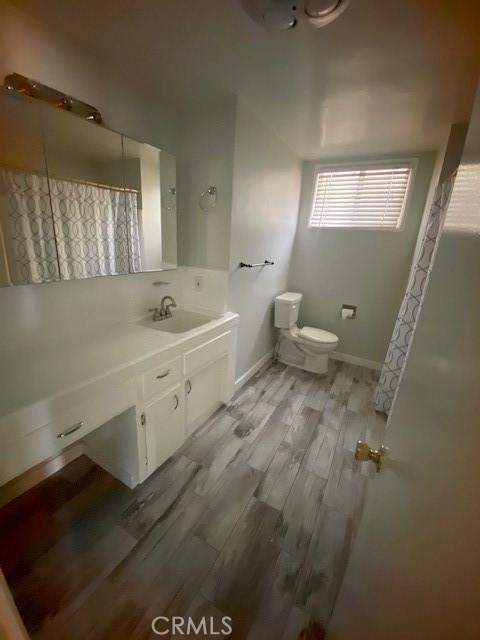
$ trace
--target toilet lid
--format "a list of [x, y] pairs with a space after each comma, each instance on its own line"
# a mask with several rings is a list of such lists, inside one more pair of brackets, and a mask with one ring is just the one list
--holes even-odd
[[311, 327], [303, 327], [299, 332], [299, 336], [310, 341], [325, 344], [332, 344], [338, 342], [338, 337], [334, 334], [325, 330], [320, 329]]

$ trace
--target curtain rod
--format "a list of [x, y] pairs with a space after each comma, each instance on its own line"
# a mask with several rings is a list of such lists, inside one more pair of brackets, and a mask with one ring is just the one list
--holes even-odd
[[134, 193], [138, 194], [139, 190], [128, 188], [118, 187], [90, 181], [84, 181], [72, 178], [67, 178], [53, 175], [49, 175], [46, 171], [44, 173], [40, 170], [26, 170], [25, 168], [21, 168], [0, 164], [0, 167], [4, 169], [17, 172], [28, 173], [58, 180], [100, 188], [116, 191]]

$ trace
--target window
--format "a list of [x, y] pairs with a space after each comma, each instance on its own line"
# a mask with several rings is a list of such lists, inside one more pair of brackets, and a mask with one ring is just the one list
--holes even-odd
[[468, 233], [478, 233], [480, 230], [480, 164], [473, 164], [462, 163], [459, 168], [456, 175], [450, 200], [447, 211], [445, 222], [445, 228], [454, 231]]
[[402, 222], [412, 171], [412, 162], [369, 164], [323, 168], [316, 171], [312, 208], [309, 223], [309, 227], [340, 228], [391, 229], [399, 229]]

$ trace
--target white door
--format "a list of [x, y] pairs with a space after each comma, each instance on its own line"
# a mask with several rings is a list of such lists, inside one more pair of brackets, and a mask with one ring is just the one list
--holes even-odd
[[149, 404], [145, 409], [148, 474], [152, 473], [182, 445], [185, 439], [183, 393], [181, 389], [181, 385], [177, 385], [163, 396]]
[[[385, 467], [373, 480], [362, 521], [327, 635], [330, 640], [478, 640], [480, 636], [480, 150], [480, 100], [478, 95], [464, 153], [447, 216], [447, 225], [442, 238], [404, 376], [386, 435], [389, 454]], [[459, 232], [458, 219], [471, 227]], [[451, 206], [457, 196], [457, 208]]]
[[187, 434], [189, 434], [214, 412], [217, 407], [221, 404], [223, 396], [223, 383], [225, 379], [228, 360], [229, 359], [225, 356], [210, 364], [189, 377], [186, 381], [186, 402], [187, 424]]

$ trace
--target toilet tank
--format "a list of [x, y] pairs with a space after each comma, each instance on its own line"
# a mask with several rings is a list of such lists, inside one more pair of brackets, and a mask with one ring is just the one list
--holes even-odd
[[275, 327], [280, 328], [290, 328], [297, 323], [300, 303], [303, 297], [301, 293], [289, 292], [285, 292], [275, 298]]

